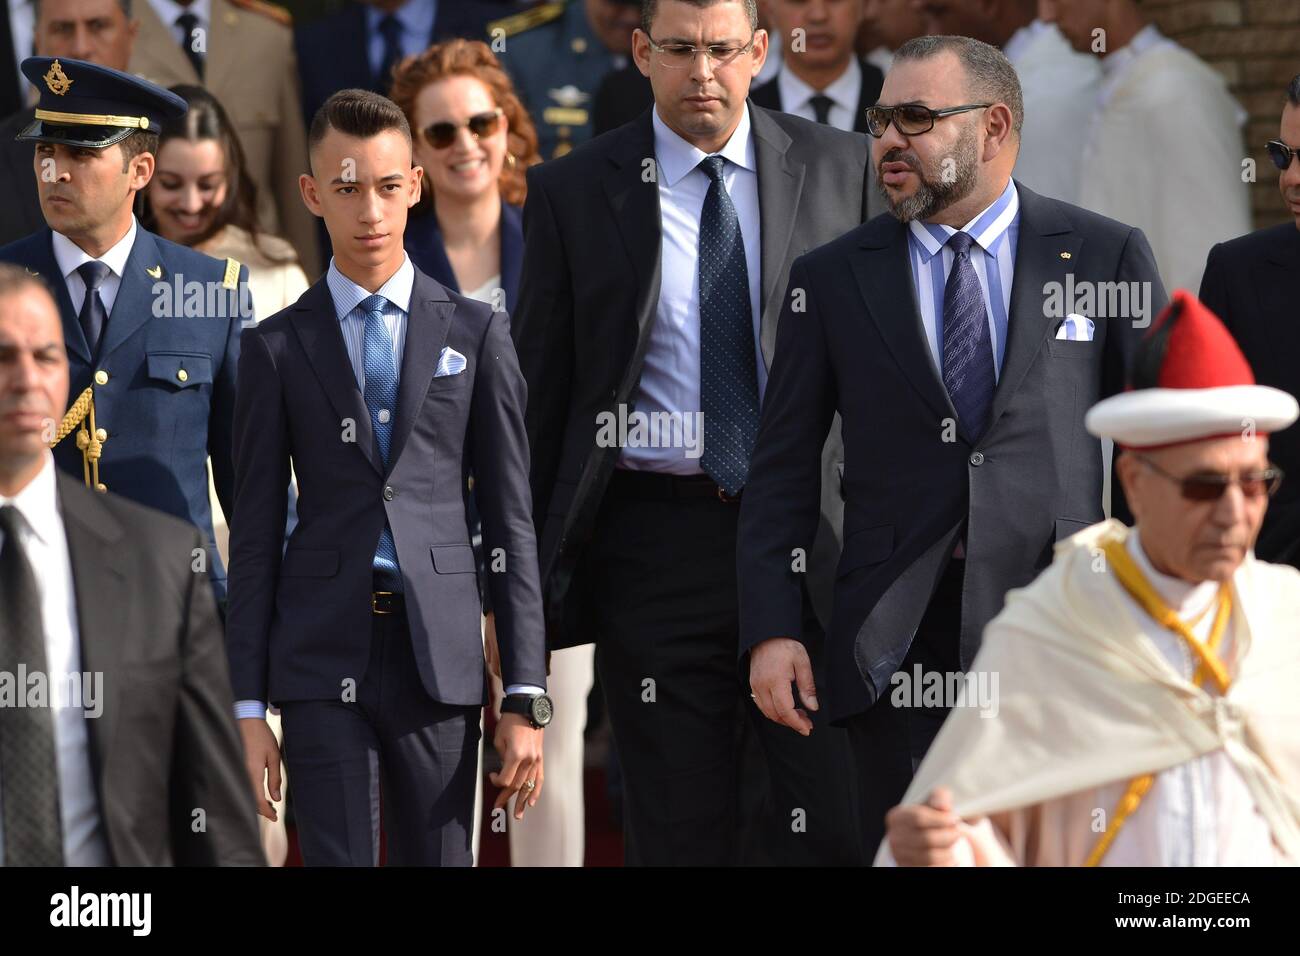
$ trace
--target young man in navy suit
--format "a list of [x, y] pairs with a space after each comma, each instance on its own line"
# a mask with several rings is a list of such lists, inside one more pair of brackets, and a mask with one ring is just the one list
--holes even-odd
[[[549, 721], [543, 625], [528, 479], [529, 455], [524, 425], [525, 387], [509, 334], [508, 316], [446, 289], [413, 267], [402, 246], [408, 210], [419, 197], [422, 169], [412, 163], [410, 130], [400, 108], [368, 90], [344, 90], [326, 100], [309, 130], [312, 174], [300, 178], [303, 200], [327, 227], [335, 252], [326, 275], [290, 307], [247, 332], [235, 416], [236, 515], [231, 527], [232, 596], [227, 638], [238, 717], [259, 812], [274, 820], [264, 790], [278, 800], [280, 753], [263, 713], [268, 702], [281, 708], [286, 769], [295, 782], [295, 813], [307, 865], [373, 865], [378, 857], [381, 792], [389, 863], [425, 865], [470, 864], [480, 714], [485, 698], [480, 596], [465, 504], [472, 473], [491, 574], [487, 573], [507, 694], [495, 742], [503, 760], [497, 808], [518, 792], [516, 818], [535, 802], [542, 788], [542, 727]], [[290, 464], [299, 480], [298, 524], [281, 552]]]

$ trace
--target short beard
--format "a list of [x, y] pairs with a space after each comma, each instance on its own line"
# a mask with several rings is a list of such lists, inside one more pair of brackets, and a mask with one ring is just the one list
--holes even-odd
[[[975, 126], [971, 124], [967, 126], [955, 144], [952, 157], [955, 162], [955, 176], [951, 182], [929, 177], [920, 167], [916, 157], [898, 150], [884, 154], [876, 171], [877, 186], [884, 195], [893, 215], [905, 224], [913, 220], [929, 220], [943, 210], [967, 197], [975, 188], [978, 178], [977, 140]], [[918, 176], [919, 183], [915, 192], [896, 201], [885, 188], [880, 168], [886, 162], [906, 162]]]

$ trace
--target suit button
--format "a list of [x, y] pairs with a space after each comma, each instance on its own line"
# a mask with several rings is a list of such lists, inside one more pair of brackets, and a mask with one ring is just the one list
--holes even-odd
[[977, 467], [983, 464], [985, 459], [983, 454], [977, 451], [972, 453], [969, 459], [970, 464]]
[[188, 379], [188, 374], [185, 369], [181, 369], [176, 372], [177, 379], [181, 382], [186, 382]]
[[391, 501], [395, 496], [395, 490], [390, 486], [385, 486], [383, 492], [383, 496], [386, 501]]
[[95, 372], [94, 379], [97, 385], [105, 385], [109, 380], [109, 374], [102, 369]]

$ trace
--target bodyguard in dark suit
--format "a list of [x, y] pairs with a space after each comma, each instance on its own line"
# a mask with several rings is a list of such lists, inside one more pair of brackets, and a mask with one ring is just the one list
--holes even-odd
[[499, 6], [486, 4], [478, 0], [351, 0], [336, 14], [295, 27], [295, 46], [301, 81], [302, 107], [308, 125], [328, 96], [345, 88], [360, 88], [386, 94], [390, 85], [392, 68], [399, 59], [420, 52], [435, 42], [456, 37], [482, 39], [490, 17], [499, 15]]
[[[744, 721], [758, 717], [737, 674], [736, 525], [763, 386], [772, 357], [786, 272], [794, 257], [866, 218], [871, 187], [865, 178], [865, 138], [750, 106], [745, 101], [749, 81], [762, 65], [767, 39], [736, 1], [710, 5], [661, 0], [650, 33], [635, 33], [634, 56], [655, 86], [657, 105], [638, 120], [529, 171], [524, 268], [513, 332], [529, 387], [528, 425], [533, 454], [533, 503], [540, 544], [549, 640], [554, 648], [593, 641], [624, 775], [627, 858], [630, 863], [724, 864], [739, 859], [735, 814], [738, 741]], [[785, 862], [855, 862], [849, 789], [835, 771], [846, 759], [839, 731], [820, 730], [809, 740], [755, 719], [774, 779], [776, 857]], [[828, 572], [838, 548], [839, 490], [828, 484], [823, 531], [810, 565]], [[633, 414], [678, 422], [651, 435], [616, 434]], [[812, 656], [819, 657], [820, 638], [811, 602], [799, 597]], [[825, 449], [828, 469], [838, 468], [839, 448], [833, 438]], [[681, 45], [714, 46], [713, 53], [692, 53]]]
[[[876, 103], [884, 76], [878, 67], [856, 56], [855, 41], [864, 10], [864, 0], [768, 0], [768, 8], [774, 30], [783, 36], [786, 49], [778, 75], [751, 92], [753, 102], [766, 108], [785, 111], [842, 129], [866, 133], [866, 109]], [[790, 38], [800, 31], [798, 50]]]
[[[83, 60], [126, 72], [131, 55], [136, 25], [125, 12], [122, 0], [47, 0], [41, 3], [35, 26], [34, 44], [37, 55]], [[0, 180], [6, 184], [5, 202], [0, 203], [0, 246], [32, 234], [45, 226], [36, 181], [31, 175], [34, 148], [32, 141], [17, 138], [35, 120], [34, 107], [24, 107], [0, 122]], [[0, 49], [5, 49], [4, 38], [0, 36]]]
[[[493, 558], [489, 580], [507, 696], [496, 740], [503, 762], [497, 807], [521, 790], [516, 816], [537, 799], [542, 783], [541, 728], [549, 719], [536, 547], [528, 505], [528, 450], [523, 418], [526, 397], [504, 313], [453, 293], [412, 266], [401, 245], [407, 210], [418, 199], [421, 168], [412, 166], [410, 130], [400, 109], [375, 93], [352, 89], [328, 99], [310, 130], [312, 175], [303, 177], [303, 198], [329, 228], [335, 251], [328, 273], [295, 304], [250, 330], [241, 361], [236, 419], [237, 494], [231, 541], [233, 587], [227, 637], [240, 722], [254, 787], [260, 796], [269, 767], [272, 796], [277, 798], [279, 753], [264, 716], [267, 700], [281, 708], [286, 768], [295, 781], [295, 816], [308, 865], [373, 865], [378, 855], [381, 792], [389, 862], [425, 865], [469, 865], [480, 720], [485, 694], [480, 595], [466, 512], [467, 476], [473, 472], [485, 552]], [[282, 554], [286, 484], [291, 463], [299, 485], [298, 522]]]
[[0, 609], [0, 672], [46, 676], [49, 706], [0, 707], [0, 865], [259, 865], [263, 858], [231, 708], [232, 699], [220, 626], [206, 576], [193, 569], [192, 552], [204, 544], [198, 529], [109, 493], [99, 494], [56, 469], [44, 433], [67, 405], [69, 379], [58, 310], [43, 281], [10, 264], [0, 264]]
[[[1236, 339], [1260, 382], [1300, 396], [1300, 309], [1296, 288], [1300, 270], [1300, 133], [1300, 74], [1288, 85], [1279, 138], [1267, 144], [1270, 156], [1280, 169], [1279, 188], [1294, 219], [1214, 246], [1209, 255], [1198, 296], [1221, 319]], [[1254, 549], [1261, 560], [1300, 566], [1300, 435], [1291, 429], [1270, 436], [1270, 458], [1289, 475], [1271, 502]]]
[[[849, 730], [862, 791], [862, 822], [870, 851], [882, 837], [884, 813], [898, 801], [951, 704], [920, 706], [923, 674], [954, 675], [968, 669], [986, 623], [999, 611], [1008, 590], [1026, 585], [1049, 563], [1053, 544], [1102, 518], [1102, 447], [1083, 428], [1084, 410], [1120, 388], [1131, 348], [1165, 298], [1149, 247], [1139, 231], [1058, 201], [1046, 199], [1011, 181], [1022, 110], [1017, 76], [999, 51], [974, 39], [929, 37], [908, 42], [896, 54], [875, 116], [873, 158], [894, 214], [879, 217], [799, 259], [792, 269], [739, 532], [742, 645], [751, 649], [751, 683], [766, 714], [786, 724], [800, 723], [788, 682], [796, 676], [802, 707], [818, 706]], [[794, 642], [802, 628], [801, 576], [791, 572], [790, 554], [812, 542], [818, 524], [817, 485], [822, 441], [837, 411], [843, 426], [844, 549], [837, 569], [825, 681], [814, 684]], [[1082, 299], [1112, 282], [1125, 283], [1122, 307]]]
[[[225, 597], [225, 573], [213, 541], [207, 469], [210, 457], [218, 497], [228, 514], [233, 502], [231, 447], [235, 378], [241, 326], [252, 319], [246, 269], [234, 260], [218, 260], [160, 238], [142, 228], [132, 215], [133, 198], [150, 180], [161, 120], [185, 113], [185, 102], [174, 94], [119, 71], [81, 61], [34, 57], [22, 69], [43, 91], [35, 119], [21, 136], [37, 144], [33, 170], [48, 228], [0, 249], [0, 260], [13, 262], [47, 278], [62, 315], [74, 396], [92, 388], [102, 449], [99, 478], [108, 489], [199, 526], [210, 544], [201, 561], [206, 564], [219, 602]], [[55, 448], [56, 463], [79, 478], [84, 474], [83, 456], [70, 437]], [[126, 117], [141, 117], [148, 128], [133, 129], [118, 124]]]

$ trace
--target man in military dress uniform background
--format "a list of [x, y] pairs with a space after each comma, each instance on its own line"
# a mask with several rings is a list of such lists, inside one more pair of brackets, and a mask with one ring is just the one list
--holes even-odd
[[[98, 481], [117, 493], [190, 522], [204, 532], [208, 552], [195, 556], [195, 571], [207, 566], [218, 601], [225, 603], [225, 573], [214, 545], [206, 462], [210, 454], [218, 499], [228, 514], [233, 504], [232, 423], [240, 328], [252, 320], [246, 268], [234, 260], [220, 261], [160, 238], [141, 227], [132, 213], [135, 197], [151, 179], [161, 121], [184, 114], [186, 103], [171, 92], [117, 70], [79, 60], [33, 57], [23, 61], [22, 71], [41, 93], [33, 121], [19, 136], [36, 143], [33, 167], [47, 228], [0, 249], [0, 260], [16, 263], [45, 278], [60, 308], [74, 397], [92, 388], [97, 440], [102, 443]], [[80, 478], [84, 472], [83, 456], [70, 436], [55, 447], [56, 464]]]
[[544, 160], [562, 155], [592, 136], [592, 100], [606, 75], [630, 63], [632, 33], [640, 24], [640, 0], [571, 0], [539, 4], [514, 15], [489, 23], [487, 40], [509, 73], [538, 130], [540, 153]]

